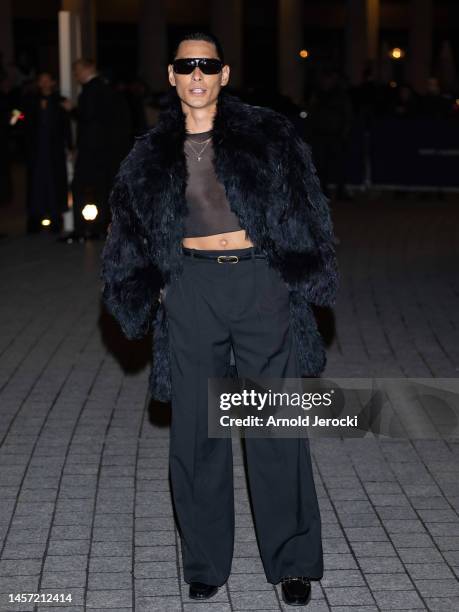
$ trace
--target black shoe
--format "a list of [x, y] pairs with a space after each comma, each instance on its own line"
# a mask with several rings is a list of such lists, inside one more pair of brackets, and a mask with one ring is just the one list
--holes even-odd
[[311, 586], [310, 581], [306, 576], [296, 577], [287, 576], [281, 579], [282, 589], [282, 597], [285, 603], [292, 605], [305, 605], [310, 601], [311, 595]]
[[203, 600], [211, 598], [212, 596], [216, 594], [218, 590], [218, 586], [210, 585], [200, 582], [191, 582], [189, 590], [189, 597], [193, 599]]

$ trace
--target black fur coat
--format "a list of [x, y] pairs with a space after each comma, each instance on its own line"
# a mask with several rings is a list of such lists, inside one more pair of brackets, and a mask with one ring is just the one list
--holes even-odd
[[[219, 95], [213, 129], [214, 164], [217, 177], [223, 184], [231, 207], [251, 240], [265, 252], [271, 265], [279, 270], [290, 290], [290, 314], [303, 376], [316, 376], [324, 369], [326, 361], [324, 343], [318, 331], [311, 304], [331, 306], [335, 303], [338, 279], [332, 224], [327, 199], [321, 190], [309, 147], [297, 134], [293, 125], [286, 117], [268, 108], [250, 105], [222, 89]], [[110, 198], [112, 217], [111, 229], [102, 252], [101, 272], [103, 301], [129, 339], [141, 338], [152, 328], [153, 359], [149, 382], [152, 398], [169, 402], [171, 395], [167, 317], [159, 298], [159, 289], [181, 273], [181, 243], [187, 209], [185, 197], [187, 170], [183, 148], [185, 136], [185, 117], [174, 87], [169, 94], [169, 105], [161, 112], [157, 125], [138, 140], [121, 165]]]

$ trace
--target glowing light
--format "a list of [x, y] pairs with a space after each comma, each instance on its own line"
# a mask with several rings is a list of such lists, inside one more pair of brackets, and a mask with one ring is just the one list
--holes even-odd
[[51, 224], [51, 220], [47, 218], [45, 218], [41, 220], [41, 225], [44, 226], [50, 226]]
[[83, 218], [87, 221], [92, 221], [97, 217], [98, 213], [98, 209], [96, 205], [92, 203], [87, 203], [82, 210], [82, 214]]
[[390, 56], [394, 59], [400, 59], [404, 57], [405, 53], [401, 48], [396, 48], [398, 47], [394, 48], [390, 51]]
[[301, 49], [299, 53], [300, 57], [303, 58], [307, 58], [309, 56], [309, 52], [305, 49]]
[[390, 84], [389, 84], [391, 88], [396, 88], [397, 86], [397, 82], [395, 81], [391, 81]]

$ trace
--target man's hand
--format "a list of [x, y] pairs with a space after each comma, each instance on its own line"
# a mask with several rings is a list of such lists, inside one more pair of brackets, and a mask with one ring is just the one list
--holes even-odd
[[61, 105], [66, 111], [70, 112], [72, 109], [73, 108], [72, 103], [69, 99], [65, 98], [65, 99], [61, 101]]

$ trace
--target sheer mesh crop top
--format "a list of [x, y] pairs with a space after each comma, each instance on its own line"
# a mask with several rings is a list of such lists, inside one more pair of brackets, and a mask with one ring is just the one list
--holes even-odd
[[213, 152], [211, 139], [206, 145], [207, 140], [211, 138], [212, 130], [206, 132], [186, 134], [184, 149], [189, 176], [185, 194], [188, 207], [188, 214], [185, 220], [185, 230], [184, 237], [200, 237], [241, 230], [237, 215], [231, 211], [224, 187], [218, 180], [213, 167]]

